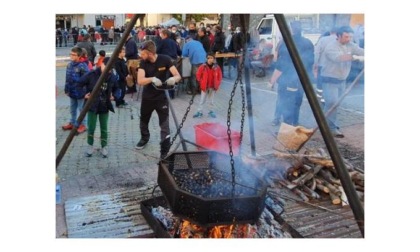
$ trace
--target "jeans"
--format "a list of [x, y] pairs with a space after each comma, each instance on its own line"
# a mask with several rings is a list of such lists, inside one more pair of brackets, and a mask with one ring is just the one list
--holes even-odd
[[192, 64], [191, 67], [191, 75], [188, 82], [190, 91], [194, 94], [195, 93], [197, 93], [198, 89], [198, 85], [197, 81], [196, 74], [198, 70], [199, 66], [201, 66], [201, 64]]
[[[324, 110], [324, 114], [335, 104], [336, 104], [339, 99], [343, 93], [345, 89], [346, 82], [343, 80], [340, 84], [334, 83], [322, 82], [323, 91], [323, 95], [325, 102]], [[338, 107], [332, 111], [329, 116], [326, 117], [328, 125], [331, 130], [335, 130], [339, 128], [337, 125], [337, 111]]]
[[[76, 127], [78, 127], [77, 118], [79, 117], [80, 113], [82, 110], [85, 102], [84, 98], [80, 99], [75, 99], [70, 97], [70, 107], [71, 119], [70, 123]], [[82, 123], [80, 124], [86, 125], [86, 116], [82, 121]]]
[[[201, 91], [201, 97], [200, 102], [198, 107], [197, 112], [202, 112], [203, 110], [204, 105], [206, 102], [207, 96], [207, 94], [210, 101], [210, 106], [213, 107], [214, 105], [214, 95], [216, 91], [212, 88], [210, 88], [206, 91]], [[207, 93], [208, 91], [208, 95]]]

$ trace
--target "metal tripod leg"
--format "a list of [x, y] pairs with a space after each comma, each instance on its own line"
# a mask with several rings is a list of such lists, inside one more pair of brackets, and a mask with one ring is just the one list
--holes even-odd
[[[171, 113], [174, 120], [175, 126], [176, 124], [177, 129], [179, 128], [179, 124], [174, 110], [172, 105], [171, 98], [170, 98], [168, 90], [164, 90], [165, 94], [168, 101], [168, 105]], [[179, 129], [179, 132], [180, 142], [182, 145], [183, 151], [187, 151], [187, 147], [185, 141], [185, 140], [181, 131], [181, 129]], [[188, 154], [186, 155], [185, 155], [188, 167], [191, 169], [193, 168], [192, 165], [191, 161]], [[178, 149], [178, 146], [177, 147]]]

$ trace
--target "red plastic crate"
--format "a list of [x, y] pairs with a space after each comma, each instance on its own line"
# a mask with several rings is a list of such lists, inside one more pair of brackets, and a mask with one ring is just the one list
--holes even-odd
[[[223, 153], [229, 154], [229, 147], [227, 131], [227, 126], [224, 126], [218, 123], [202, 123], [204, 124], [195, 125], [194, 128], [195, 128], [196, 144], [205, 148], [211, 150]], [[232, 150], [235, 155], [239, 153], [240, 135], [238, 131], [231, 130]]]

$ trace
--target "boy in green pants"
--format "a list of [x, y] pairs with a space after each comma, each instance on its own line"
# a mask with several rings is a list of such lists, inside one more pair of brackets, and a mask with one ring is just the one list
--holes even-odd
[[[115, 112], [111, 100], [117, 99], [121, 92], [117, 84], [117, 75], [112, 71], [110, 71], [105, 78], [105, 79], [101, 86], [99, 93], [91, 105], [87, 114], [88, 137], [87, 138], [88, 147], [85, 155], [90, 158], [94, 151], [94, 133], [97, 121], [99, 118], [101, 145], [101, 154], [105, 159], [108, 155], [107, 145], [108, 137], [108, 125], [109, 111]], [[91, 93], [94, 88], [96, 83], [109, 60], [109, 57], [106, 57], [100, 67], [84, 75], [80, 80], [80, 85], [86, 86], [87, 92], [85, 96], [86, 100], [90, 97]]]

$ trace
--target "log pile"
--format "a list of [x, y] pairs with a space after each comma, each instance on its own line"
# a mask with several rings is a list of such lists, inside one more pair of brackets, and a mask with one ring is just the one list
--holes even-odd
[[[321, 148], [314, 150], [308, 150], [301, 154], [297, 154], [277, 151], [275, 153], [276, 157], [282, 160], [290, 160], [293, 165], [289, 168], [287, 170], [284, 180], [277, 181], [280, 185], [289, 189], [304, 201], [308, 201], [311, 199], [319, 199], [321, 196], [330, 197], [332, 204], [339, 205], [337, 204], [347, 205], [348, 201], [332, 161], [325, 150]], [[344, 159], [345, 164], [358, 195], [362, 202], [364, 201], [364, 174], [354, 169], [353, 165], [348, 160]]]

